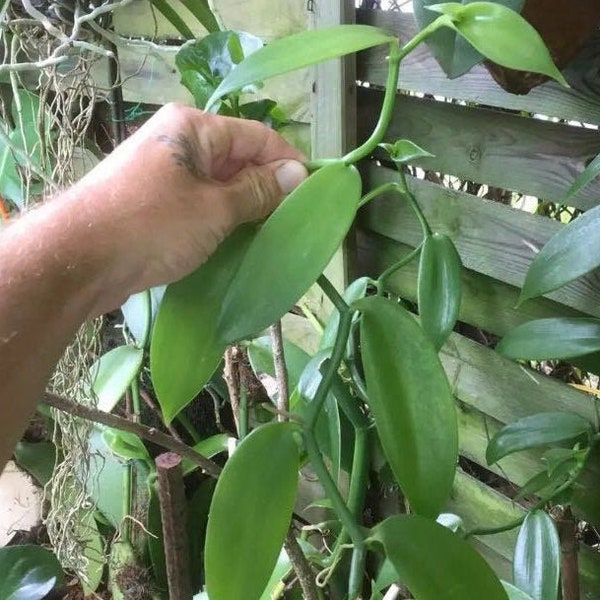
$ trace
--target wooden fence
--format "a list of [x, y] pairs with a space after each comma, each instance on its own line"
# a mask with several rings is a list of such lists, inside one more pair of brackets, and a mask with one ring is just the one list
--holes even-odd
[[[411, 178], [409, 184], [433, 229], [449, 235], [456, 244], [465, 267], [463, 275], [464, 293], [460, 316], [462, 330], [483, 331], [478, 341], [455, 332], [440, 353], [458, 404], [461, 455], [499, 476], [492, 488], [460, 469], [448, 509], [462, 516], [468, 528], [503, 525], [520, 514], [523, 510], [500, 492], [499, 477], [519, 487], [544, 467], [537, 452], [524, 452], [501, 460], [499, 465], [486, 466], [485, 453], [488, 440], [502, 425], [534, 413], [557, 410], [570, 410], [596, 421], [594, 399], [566, 384], [518, 365], [495, 353], [489, 342], [529, 319], [553, 316], [600, 315], [600, 274], [594, 273], [540, 299], [527, 301], [519, 310], [514, 307], [528, 266], [537, 251], [563, 225], [555, 220], [521, 211], [506, 204], [448, 188], [434, 182]], [[481, 66], [459, 79], [448, 80], [424, 45], [403, 62], [399, 90], [420, 94], [400, 94], [386, 141], [407, 137], [436, 156], [414, 164], [426, 170], [551, 201], [560, 201], [574, 178], [600, 150], [600, 133], [595, 129], [581, 127], [571, 122], [600, 125], [600, 97], [588, 84], [585, 93], [548, 83], [521, 97], [503, 92]], [[410, 207], [396, 196], [382, 197], [369, 204], [359, 215], [350, 265], [356, 275], [376, 275], [413, 249], [421, 240], [421, 229]], [[358, 55], [356, 80], [370, 83], [357, 89], [357, 138], [360, 143], [370, 133], [378, 115], [387, 68], [384, 50], [378, 49]], [[600, 528], [600, 452], [576, 490], [573, 509], [579, 517]], [[474, 542], [501, 575], [509, 579], [516, 531], [477, 538]], [[406, 40], [415, 33], [414, 17], [394, 12], [358, 10], [356, 21], [385, 28]], [[579, 557], [585, 598], [600, 598], [600, 553], [582, 544]], [[416, 266], [414, 262], [391, 278], [388, 290], [410, 301], [416, 301]], [[395, 172], [373, 159], [362, 166], [368, 189], [395, 179]], [[600, 202], [600, 181], [595, 181], [570, 202], [583, 210]], [[577, 86], [581, 90], [586, 82], [586, 71], [579, 66]], [[528, 118], [522, 112], [544, 115], [550, 119]]]

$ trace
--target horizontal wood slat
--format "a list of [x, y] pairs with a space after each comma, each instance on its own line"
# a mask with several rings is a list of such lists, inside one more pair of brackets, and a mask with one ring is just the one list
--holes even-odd
[[[600, 36], [600, 31], [592, 41], [585, 60], [564, 71], [573, 88], [567, 89], [554, 82], [550, 82], [536, 88], [526, 95], [515, 95], [505, 92], [492, 78], [483, 66], [478, 65], [462, 77], [452, 80], [448, 78], [429, 51], [426, 44], [421, 45], [402, 62], [399, 89], [428, 94], [512, 110], [541, 114], [562, 119], [600, 125], [600, 90], [597, 79]], [[384, 28], [399, 35], [403, 43], [413, 37], [418, 29], [412, 15], [388, 11], [358, 10], [357, 22]], [[385, 59], [387, 50], [384, 46], [362, 53], [358, 56], [357, 69], [358, 79], [381, 86], [385, 85], [387, 66]]]
[[[550, 238], [564, 226], [553, 220], [521, 211], [502, 204], [444, 188], [432, 183], [411, 178], [410, 185], [432, 229], [449, 235], [455, 243], [465, 267], [514, 286], [521, 286], [528, 268], [536, 253]], [[422, 241], [421, 228], [409, 205], [397, 194], [387, 194], [373, 200], [360, 214], [359, 221], [361, 226], [405, 244], [415, 247]], [[549, 298], [582, 312], [600, 317], [600, 271], [595, 271], [587, 276], [549, 294]], [[373, 161], [363, 168], [367, 188], [371, 189], [397, 178], [395, 171], [377, 166]]]
[[[462, 179], [520, 192], [546, 200], [561, 202], [571, 184], [588, 162], [600, 152], [600, 135], [594, 130], [526, 118], [503, 112], [407, 96], [398, 96], [392, 122], [385, 136], [387, 142], [407, 137], [436, 156], [414, 163], [424, 168], [456, 176]], [[358, 88], [358, 139], [363, 141], [371, 132], [377, 119], [382, 102], [383, 92], [374, 89]], [[569, 205], [587, 209], [600, 202], [600, 180], [595, 180], [569, 201]]]

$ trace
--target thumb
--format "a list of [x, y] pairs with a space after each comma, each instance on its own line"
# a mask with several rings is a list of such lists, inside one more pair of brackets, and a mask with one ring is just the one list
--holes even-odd
[[244, 222], [262, 219], [272, 212], [286, 195], [294, 190], [308, 176], [308, 172], [301, 162], [294, 160], [280, 160], [265, 165], [248, 167], [239, 172], [227, 185], [229, 200], [232, 206], [234, 218], [238, 224]]

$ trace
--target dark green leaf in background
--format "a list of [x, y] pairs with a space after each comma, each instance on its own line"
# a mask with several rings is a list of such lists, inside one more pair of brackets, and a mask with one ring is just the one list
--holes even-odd
[[19, 466], [27, 471], [37, 482], [42, 487], [46, 485], [51, 479], [56, 460], [56, 447], [52, 442], [48, 441], [37, 442], [33, 443], [22, 440], [17, 443], [14, 452], [15, 460]]
[[560, 572], [561, 554], [559, 538], [553, 521], [544, 511], [538, 510], [527, 515], [520, 529], [516, 544], [513, 565], [513, 579], [516, 586], [530, 595], [533, 600], [556, 600], [558, 595], [558, 588]]
[[492, 569], [470, 544], [446, 528], [426, 518], [416, 515], [391, 517], [372, 529], [372, 540], [382, 543], [387, 557], [395, 567], [398, 577], [419, 600], [465, 600], [469, 599], [507, 600], [507, 595]]
[[534, 259], [528, 270], [519, 301], [522, 302], [528, 299], [542, 295], [559, 288], [600, 266], [600, 206], [596, 206], [574, 220], [563, 228], [548, 241]]
[[227, 463], [217, 483], [210, 511], [206, 537], [205, 556], [206, 586], [211, 600], [247, 600], [260, 597], [274, 569], [289, 526], [296, 493], [299, 464], [299, 450], [295, 438], [296, 427], [288, 423], [271, 423], [255, 430], [243, 440]]
[[218, 365], [226, 346], [217, 336], [217, 322], [223, 299], [243, 256], [255, 233], [254, 226], [245, 226], [240, 228], [224, 241], [208, 261], [192, 274], [168, 287], [159, 311], [153, 332], [150, 356], [152, 381], [166, 422], [170, 422], [198, 393], [208, 381]]
[[57, 559], [53, 553], [39, 546], [28, 545], [6, 547], [0, 549], [0, 597], [4, 600], [42, 600], [58, 584], [63, 581], [63, 571]]
[[443, 508], [452, 488], [458, 456], [458, 433], [454, 399], [443, 368], [432, 344], [413, 316], [401, 306], [381, 297], [372, 296], [353, 304], [362, 313], [360, 331], [363, 363], [370, 407], [384, 452], [399, 484], [415, 512], [435, 518]]
[[[436, 59], [449, 78], [455, 78], [467, 72], [475, 65], [483, 60], [483, 56], [470, 44], [453, 30], [447, 29], [439, 29], [427, 39], [427, 43]], [[427, 10], [428, 6], [438, 4], [437, 0], [413, 0], [413, 6], [415, 17], [420, 29], [424, 29], [438, 17], [433, 11]], [[496, 2], [514, 10], [520, 12], [525, 0], [501, 0]], [[461, 4], [468, 4], [471, 0], [462, 0]]]
[[421, 250], [418, 279], [418, 302], [421, 325], [433, 343], [436, 349], [439, 350], [453, 329], [458, 318], [462, 293], [461, 278], [461, 259], [451, 239], [443, 234], [435, 233], [426, 237]]
[[569, 201], [581, 191], [585, 187], [595, 179], [597, 178], [600, 173], [600, 154], [591, 160], [584, 170], [575, 180], [567, 192], [564, 200], [560, 204], [570, 205]]
[[560, 317], [534, 320], [523, 324], [510, 331], [495, 348], [499, 353], [510, 358], [528, 360], [565, 359], [591, 354], [600, 350], [600, 319], [592, 318]]
[[318, 278], [342, 242], [354, 219], [361, 193], [361, 179], [357, 169], [339, 162], [328, 165], [315, 172], [288, 196], [268, 219], [250, 245], [223, 301], [218, 326], [220, 339], [228, 344], [258, 333], [284, 315]]
[[475, 49], [488, 59], [502, 66], [513, 69], [544, 74], [555, 79], [562, 84], [568, 85], [555, 65], [545, 44], [536, 30], [516, 12], [499, 3], [489, 2], [471, 2], [466, 4], [448, 3], [430, 5], [428, 9], [449, 16], [451, 20], [451, 27], [467, 40]]
[[206, 107], [208, 109], [220, 98], [253, 83], [264, 80], [334, 58], [360, 51], [378, 45], [393, 42], [396, 38], [379, 29], [364, 25], [339, 25], [321, 29], [303, 31], [274, 41], [244, 60], [223, 80], [209, 100]]
[[590, 434], [593, 429], [589, 421], [575, 413], [565, 412], [547, 412], [529, 416], [507, 425], [500, 430], [489, 442], [486, 453], [487, 464], [492, 464], [510, 454], [523, 450], [571, 440], [583, 435]]
[[238, 48], [246, 57], [263, 47], [263, 42], [257, 37], [244, 32], [230, 31], [219, 31], [197, 40], [191, 40], [182, 46], [176, 56], [176, 65], [180, 72], [182, 79], [182, 83], [193, 95], [196, 107], [203, 108], [211, 95], [225, 77], [229, 74], [239, 61], [236, 51], [232, 57], [232, 48]]

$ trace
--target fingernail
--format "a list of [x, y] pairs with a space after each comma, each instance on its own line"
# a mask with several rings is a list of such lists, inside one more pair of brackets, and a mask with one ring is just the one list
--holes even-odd
[[276, 171], [275, 174], [276, 179], [282, 191], [286, 194], [291, 192], [308, 177], [308, 172], [302, 163], [294, 160], [289, 160], [281, 165]]

